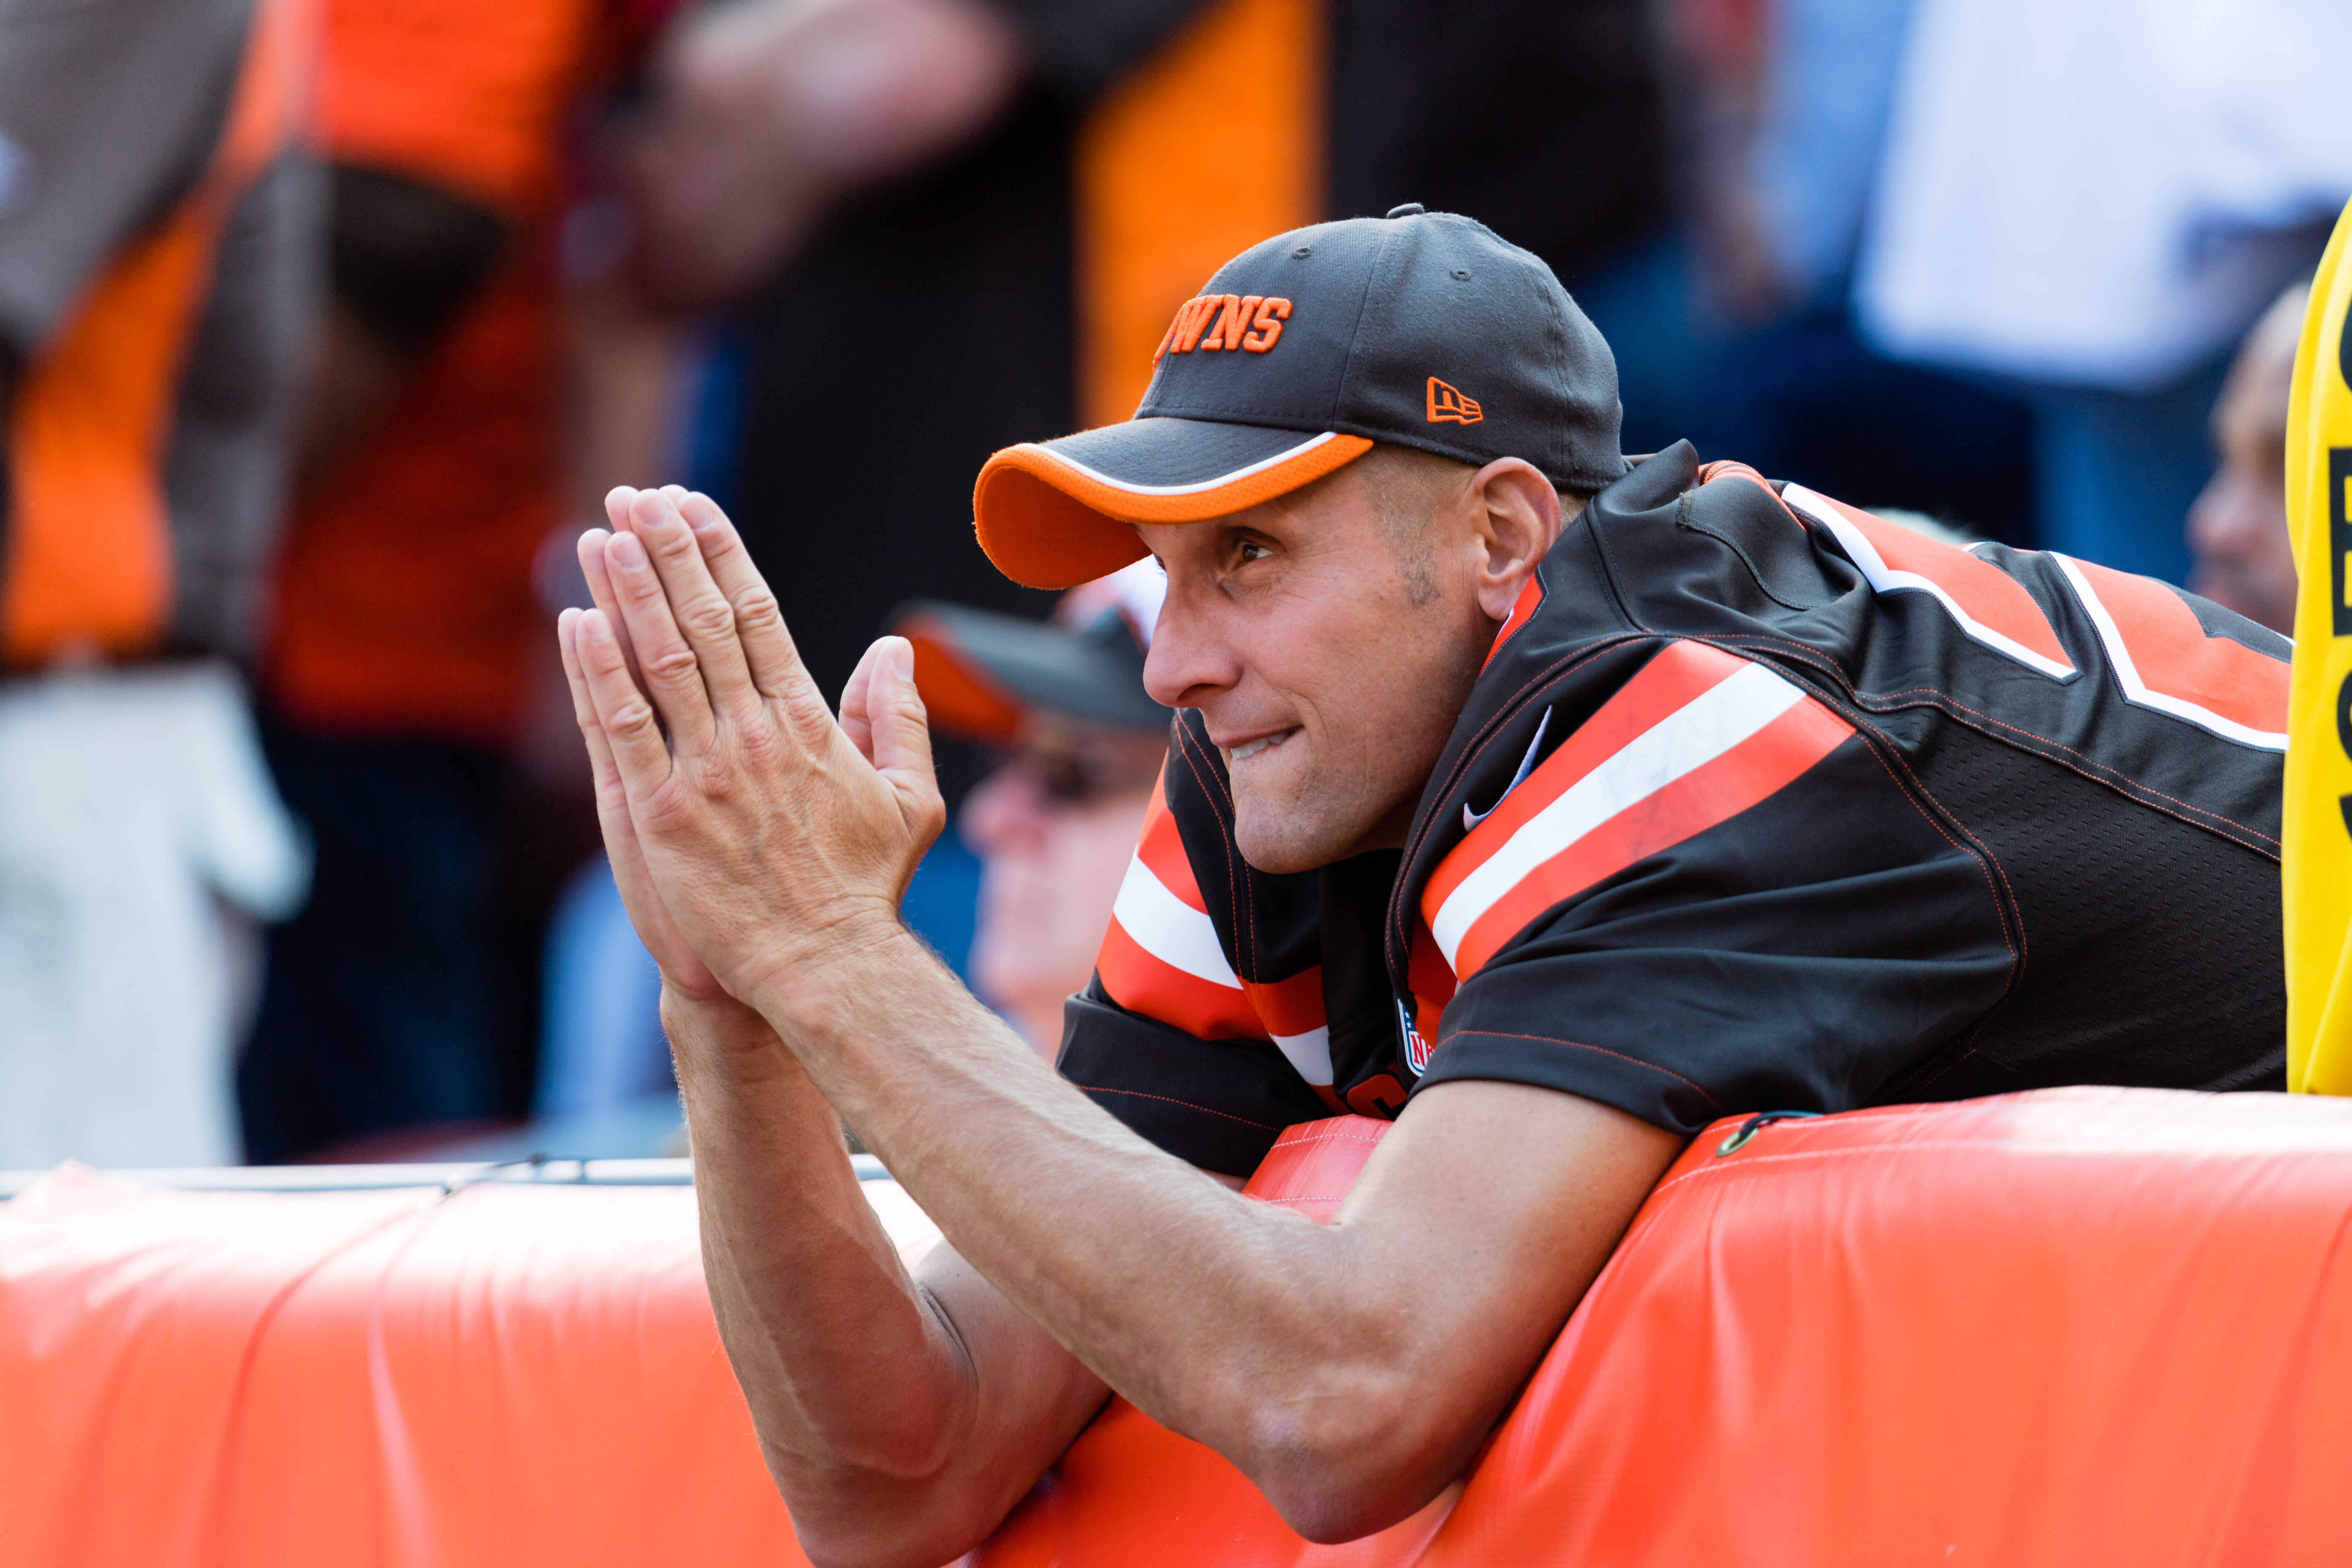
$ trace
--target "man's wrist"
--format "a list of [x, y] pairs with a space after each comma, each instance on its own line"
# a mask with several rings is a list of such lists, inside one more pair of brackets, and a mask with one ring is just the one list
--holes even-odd
[[789, 1056], [775, 1031], [758, 1012], [727, 994], [705, 995], [665, 983], [660, 998], [660, 1018], [683, 1077], [694, 1067], [740, 1070], [772, 1055]]
[[829, 928], [822, 943], [802, 943], [767, 966], [743, 999], [794, 1044], [819, 1045], [863, 1030], [877, 1006], [895, 1009], [907, 999], [908, 989], [933, 977], [950, 988], [959, 984], [929, 947], [904, 926], [892, 910], [845, 920]]

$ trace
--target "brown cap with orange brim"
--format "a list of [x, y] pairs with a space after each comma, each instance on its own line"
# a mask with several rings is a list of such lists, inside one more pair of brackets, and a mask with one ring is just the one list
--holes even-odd
[[1259, 244], [1227, 264], [1175, 317], [1157, 353], [1154, 377], [1134, 419], [1048, 442], [1022, 444], [996, 453], [982, 469], [973, 498], [981, 547], [1005, 575], [1033, 587], [1066, 587], [1106, 574], [1146, 553], [1131, 524], [1202, 521], [1257, 506], [1334, 472], [1381, 441], [1479, 465], [1507, 456], [1527, 459], [1562, 488], [1587, 496], [1623, 474], [1615, 363], [1606, 342], [1540, 260], [1469, 219], [1409, 206], [1381, 219], [1349, 219], [1296, 230]]

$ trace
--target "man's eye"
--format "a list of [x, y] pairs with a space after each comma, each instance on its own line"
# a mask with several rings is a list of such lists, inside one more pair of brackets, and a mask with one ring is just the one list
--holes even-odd
[[1269, 551], [1263, 545], [1254, 542], [1244, 541], [1239, 543], [1237, 550], [1239, 560], [1244, 563], [1269, 554]]

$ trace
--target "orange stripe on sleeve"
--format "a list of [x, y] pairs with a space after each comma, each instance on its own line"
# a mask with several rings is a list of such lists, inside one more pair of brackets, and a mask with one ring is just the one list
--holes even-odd
[[1134, 938], [1116, 917], [1108, 927], [1097, 960], [1097, 972], [1107, 994], [1121, 1006], [1203, 1039], [1266, 1037], [1265, 1027], [1240, 986], [1223, 986], [1168, 963]]
[[1941, 603], [1969, 637], [2056, 679], [2070, 678], [2075, 669], [2044, 612], [2022, 584], [1996, 566], [1962, 549], [1927, 537], [1799, 486], [1790, 485], [1784, 502], [1834, 536], [1877, 595], [1908, 590], [1926, 593]]
[[1155, 783], [1135, 854], [1150, 868], [1161, 884], [1190, 908], [1205, 915], [1206, 906], [1184, 847], [1180, 828], [1165, 804], [1164, 783]]
[[1165, 805], [1164, 784], [1155, 784], [1134, 856], [1118, 892], [1097, 966], [1105, 990], [1118, 1005], [1202, 1038], [1267, 1038], [1267, 1031], [1226, 958], [1191, 868], [1175, 819]]
[[1441, 907], [1460, 884], [1549, 803], [1655, 725], [1742, 668], [1746, 661], [1706, 645], [1678, 641], [1666, 646], [1541, 763], [1520, 788], [1507, 796], [1441, 864], [1424, 888], [1423, 909]]
[[2290, 664], [2227, 637], [2209, 636], [2185, 600], [2165, 584], [2066, 556], [2057, 559], [2090, 615], [2127, 700], [2194, 724], [2242, 744], [2283, 752], [2287, 744]]
[[1421, 911], [1454, 973], [1465, 980], [1549, 909], [1641, 860], [1708, 830], [1769, 797], [1806, 772], [1853, 732], [1845, 721], [1770, 668], [1697, 643], [1671, 644], [1464, 839], [1424, 889]]
[[1326, 1026], [1321, 969], [1318, 964], [1275, 983], [1243, 982], [1244, 987], [1258, 1017], [1273, 1036], [1300, 1036]]

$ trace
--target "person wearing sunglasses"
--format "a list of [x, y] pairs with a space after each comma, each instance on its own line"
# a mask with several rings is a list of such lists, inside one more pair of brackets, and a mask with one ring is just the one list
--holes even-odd
[[1062, 1039], [1065, 999], [1086, 987], [1165, 758], [1171, 711], [1144, 690], [1143, 666], [1166, 582], [1156, 563], [1146, 560], [1066, 594], [1052, 622], [1036, 622], [973, 608], [919, 600], [901, 608], [892, 628], [913, 645], [915, 678], [937, 731], [989, 748], [996, 763], [967, 795], [957, 819], [961, 836], [982, 861], [978, 917], [967, 969], [973, 984], [1050, 1061]]

